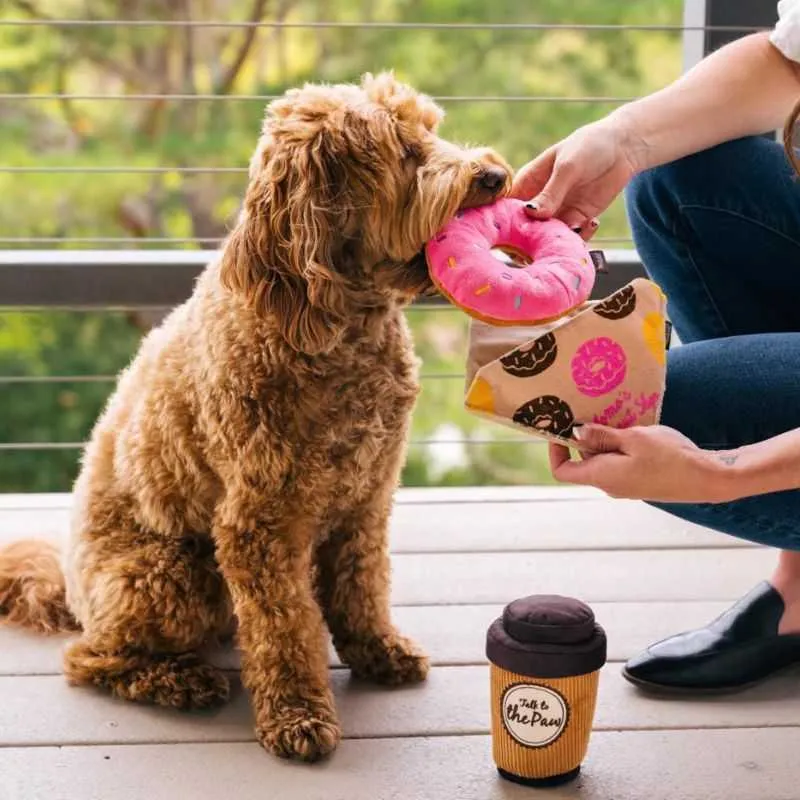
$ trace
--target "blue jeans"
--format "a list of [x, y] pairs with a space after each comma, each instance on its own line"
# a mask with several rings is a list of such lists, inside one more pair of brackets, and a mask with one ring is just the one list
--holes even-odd
[[[649, 274], [668, 296], [668, 312], [682, 345], [670, 351], [662, 420], [705, 448], [720, 449], [751, 444], [800, 427], [800, 186], [779, 144], [757, 137], [732, 142], [639, 175], [630, 185], [626, 198], [634, 241]], [[792, 490], [749, 498], [725, 504], [664, 504], [659, 507], [680, 518], [750, 541], [789, 550], [800, 550], [800, 491]]]

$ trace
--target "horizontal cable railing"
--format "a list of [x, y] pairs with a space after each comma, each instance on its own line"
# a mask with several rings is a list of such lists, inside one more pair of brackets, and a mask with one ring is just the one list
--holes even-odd
[[[224, 237], [83, 237], [78, 236], [58, 237], [20, 237], [0, 235], [0, 246], [4, 244], [106, 244], [120, 245], [167, 244], [175, 245], [194, 244], [208, 244], [219, 245], [224, 241]], [[593, 245], [614, 244], [625, 244], [633, 242], [630, 237], [594, 237], [592, 241]]]
[[[114, 374], [100, 375], [59, 375], [55, 374], [40, 376], [0, 376], [0, 385], [47, 384], [90, 383], [111, 383], [116, 381], [118, 376]], [[420, 375], [422, 380], [441, 380], [464, 379], [464, 373], [427, 372], [422, 371]]]
[[155, 166], [151, 167], [117, 166], [85, 166], [77, 167], [55, 166], [10, 166], [0, 165], [0, 173], [21, 174], [137, 174], [163, 175], [175, 173], [180, 174], [234, 174], [247, 175], [247, 167], [202, 166]]
[[97, 28], [196, 28], [245, 29], [252, 28], [275, 29], [384, 29], [453, 31], [474, 30], [508, 30], [531, 31], [571, 30], [606, 32], [626, 32], [630, 31], [653, 32], [706, 32], [745, 33], [763, 30], [762, 26], [742, 25], [695, 25], [548, 23], [434, 22], [365, 21], [301, 21], [245, 20], [241, 21], [219, 20], [95, 19], [20, 18], [16, 19], [0, 19], [0, 26], [69, 28], [74, 27]]
[[[167, 100], [172, 101], [212, 101], [227, 102], [254, 101], [263, 102], [278, 99], [280, 95], [269, 94], [233, 95], [208, 94], [92, 94], [56, 93], [30, 93], [24, 94], [6, 93], [0, 95], [0, 101], [57, 101], [61, 100], [82, 101], [123, 101], [146, 102]], [[631, 96], [585, 96], [521, 95], [434, 95], [432, 99], [444, 103], [457, 103], [461, 102], [474, 103], [484, 102], [501, 103], [572, 103], [595, 104], [621, 104], [637, 99]]]
[[[410, 439], [409, 444], [413, 446], [482, 445], [536, 444], [541, 445], [541, 441], [530, 437], [520, 438], [500, 437], [496, 438], [490, 437], [477, 438], [461, 437], [463, 438], [445, 439], [428, 438], [420, 439]], [[85, 446], [86, 442], [2, 442], [0, 446], [0, 452], [29, 452], [75, 450], [82, 450]]]

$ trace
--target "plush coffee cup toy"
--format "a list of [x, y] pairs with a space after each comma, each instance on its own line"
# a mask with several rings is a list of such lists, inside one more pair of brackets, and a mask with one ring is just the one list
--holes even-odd
[[575, 779], [587, 751], [595, 709], [600, 670], [606, 660], [606, 636], [588, 605], [572, 598], [542, 595], [519, 599], [508, 605], [487, 632], [486, 652], [490, 663], [493, 758], [501, 776], [515, 782], [533, 786], [553, 786]]

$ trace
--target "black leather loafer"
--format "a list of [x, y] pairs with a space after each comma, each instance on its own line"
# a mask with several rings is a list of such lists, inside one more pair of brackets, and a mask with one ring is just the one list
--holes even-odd
[[762, 582], [732, 607], [706, 627], [676, 635], [651, 646], [643, 653], [628, 661], [623, 670], [624, 677], [643, 689], [659, 693], [670, 692], [702, 694], [732, 692], [746, 688], [800, 661], [800, 634], [778, 635], [778, 626], [785, 607], [780, 595], [768, 582]]

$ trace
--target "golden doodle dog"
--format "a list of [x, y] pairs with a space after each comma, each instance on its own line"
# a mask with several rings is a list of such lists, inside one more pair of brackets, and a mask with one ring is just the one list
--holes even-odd
[[183, 708], [205, 708], [227, 700], [229, 679], [197, 654], [202, 647], [237, 630], [244, 683], [252, 699], [258, 739], [269, 752], [311, 761], [335, 749], [341, 732], [328, 679], [326, 626], [342, 661], [358, 677], [392, 685], [425, 679], [428, 659], [391, 624], [388, 520], [405, 453], [410, 417], [419, 388], [415, 358], [402, 307], [431, 288], [421, 247], [461, 208], [485, 203], [508, 191], [511, 175], [507, 164], [489, 149], [464, 149], [436, 136], [441, 113], [434, 102], [384, 73], [354, 85], [307, 85], [270, 104], [252, 164], [242, 213], [219, 256], [202, 274], [191, 297], [145, 338], [94, 429], [77, 482], [70, 537], [62, 554], [42, 542], [17, 543], [0, 552], [0, 611], [9, 621], [42, 631], [81, 630], [64, 654], [65, 674], [72, 683], [96, 685], [129, 700]]

